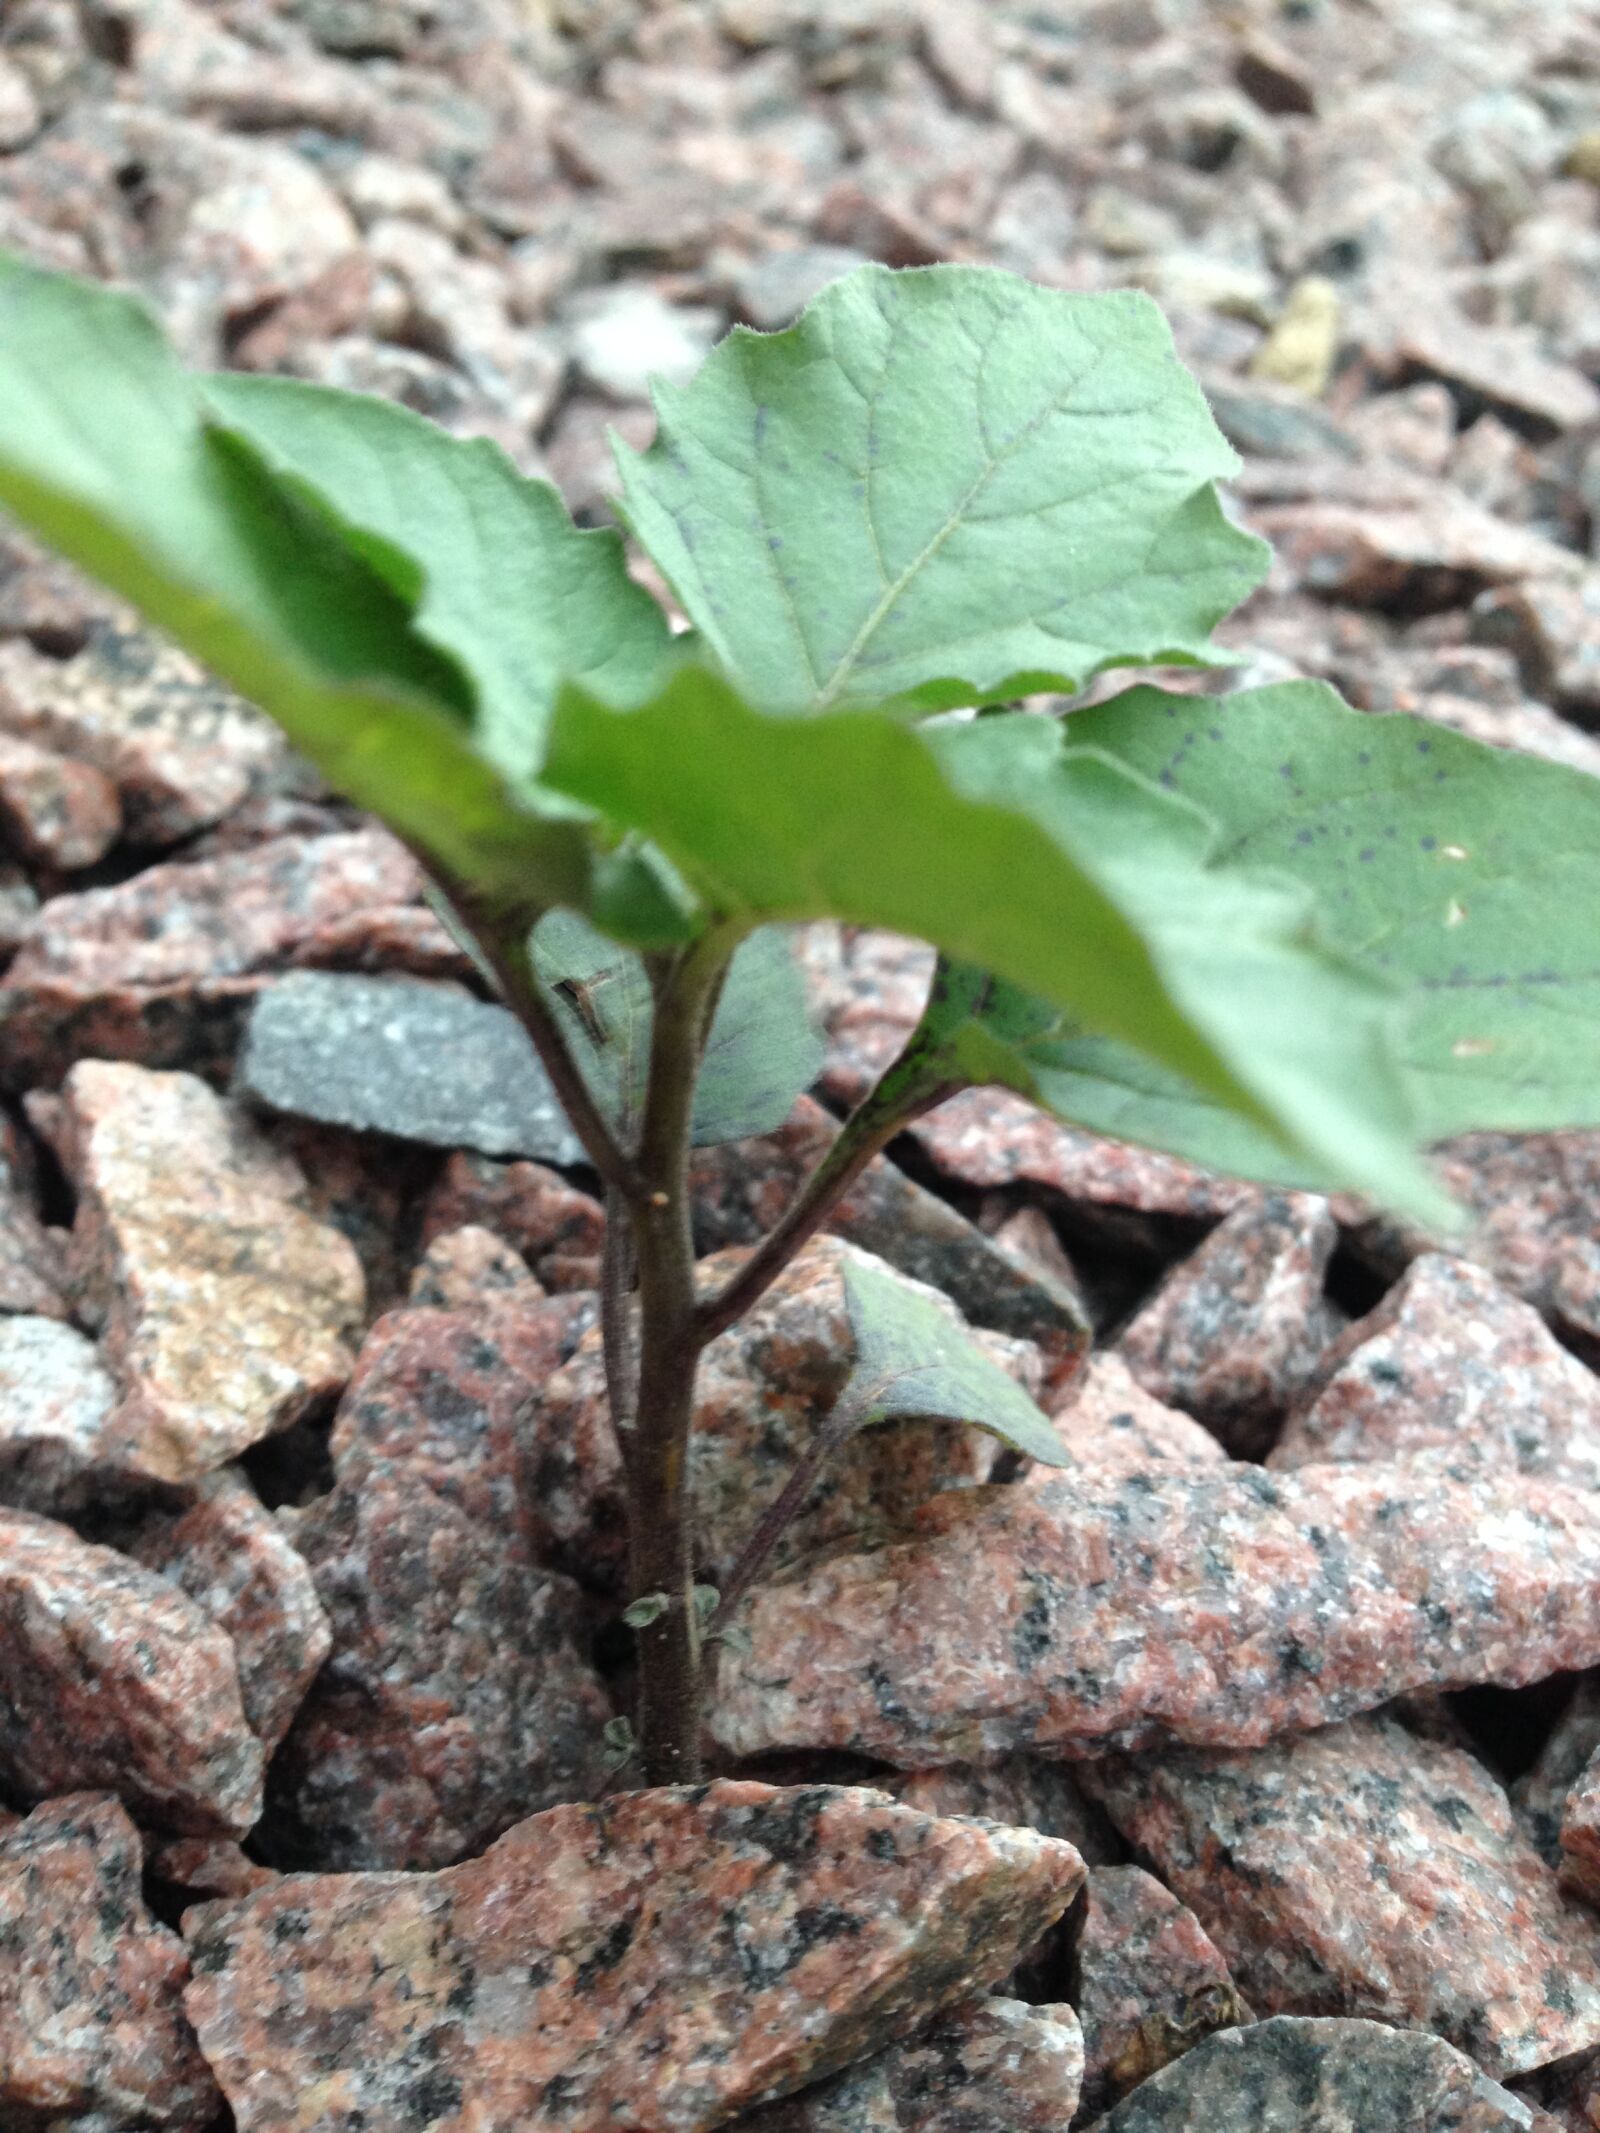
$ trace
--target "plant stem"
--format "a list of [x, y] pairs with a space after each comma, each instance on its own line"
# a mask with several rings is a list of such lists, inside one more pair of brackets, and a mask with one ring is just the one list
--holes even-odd
[[600, 1288], [601, 1331], [608, 1403], [625, 1465], [631, 1458], [638, 1393], [638, 1343], [634, 1319], [633, 1294], [637, 1271], [631, 1213], [628, 1203], [616, 1189], [608, 1186], [605, 1195], [605, 1220]]
[[705, 1634], [708, 1642], [724, 1629], [792, 1520], [800, 1512], [827, 1459], [855, 1433], [863, 1410], [854, 1400], [847, 1406], [841, 1400], [817, 1428], [782, 1489], [757, 1524], [721, 1590]]
[[558, 1022], [534, 976], [526, 950], [526, 924], [489, 910], [461, 887], [435, 872], [441, 889], [478, 946], [501, 991], [504, 1003], [528, 1032], [574, 1134], [605, 1185], [631, 1203], [637, 1200], [643, 1187], [635, 1165], [619, 1145], [589, 1091]]
[[696, 1313], [696, 1337], [702, 1347], [737, 1322], [765, 1292], [807, 1242], [820, 1230], [832, 1210], [873, 1160], [902, 1129], [954, 1093], [955, 1084], [896, 1079], [893, 1068], [844, 1123], [838, 1135], [774, 1227], [724, 1289], [701, 1304]]
[[646, 1784], [694, 1783], [699, 1778], [703, 1642], [693, 1603], [693, 1549], [688, 1517], [687, 1471], [698, 1357], [688, 1163], [695, 1084], [712, 1000], [731, 952], [727, 939], [713, 932], [671, 960], [651, 963], [654, 1012], [650, 1066], [637, 1164], [642, 1191], [630, 1204], [639, 1278], [639, 1354], [636, 1409], [628, 1471], [631, 1598], [663, 1594], [665, 1609], [637, 1634], [640, 1682], [637, 1730]]

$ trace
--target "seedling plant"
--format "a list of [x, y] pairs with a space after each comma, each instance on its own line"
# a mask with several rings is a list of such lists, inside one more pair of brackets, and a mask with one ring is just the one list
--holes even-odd
[[[648, 1783], [696, 1777], [707, 1659], [824, 1458], [856, 1429], [913, 1412], [976, 1421], [1033, 1458], [1065, 1456], [1043, 1417], [919, 1293], [869, 1268], [850, 1272], [856, 1373], [720, 1596], [698, 1586], [687, 1482], [698, 1357], [752, 1307], [890, 1139], [959, 1089], [997, 1084], [1076, 1124], [1250, 1178], [1360, 1193], [1424, 1223], [1449, 1216], [1419, 1148], [1472, 1126], [1530, 1130], [1600, 1122], [1594, 917], [1600, 910], [1600, 781], [1402, 716], [1364, 716], [1311, 682], [1195, 697], [1140, 685], [1068, 714], [1027, 700], [1075, 695], [1109, 669], [1223, 664], [1211, 631], [1263, 578], [1267, 550], [1230, 520], [1215, 488], [1237, 465], [1147, 298], [1062, 294], [986, 269], [861, 270], [832, 285], [786, 333], [733, 332], [687, 387], [658, 390], [658, 436], [643, 453], [618, 446], [621, 532], [576, 529], [553, 488], [399, 407], [283, 378], [186, 374], [133, 298], [0, 258], [0, 506], [167, 630], [273, 718], [338, 789], [385, 820], [422, 859], [455, 926], [535, 1045], [608, 1203], [602, 1319], [609, 1397], [626, 1468], [639, 1690], [630, 1754]], [[774, 1129], [818, 1065], [784, 928], [818, 919], [893, 930], [939, 951], [922, 1021], [767, 1237], [720, 1288], [697, 1287], [690, 1224], [690, 1149]], [[684, 629], [629, 571], [630, 541], [671, 589]]]

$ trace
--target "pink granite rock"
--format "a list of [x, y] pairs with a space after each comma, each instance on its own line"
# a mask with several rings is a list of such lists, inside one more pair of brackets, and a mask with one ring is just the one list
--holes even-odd
[[567, 1799], [589, 1797], [601, 1781], [609, 1704], [587, 1656], [587, 1623], [574, 1585], [540, 1566], [524, 1497], [538, 1485], [537, 1449], [524, 1438], [521, 1418], [562, 1354], [568, 1299], [507, 1300], [463, 1312], [408, 1308], [375, 1326], [333, 1427], [337, 1487], [288, 1519], [333, 1627], [333, 1648], [272, 1768], [273, 1857], [332, 1869], [442, 1867], [481, 1847], [519, 1817]]
[[181, 1993], [189, 1969], [182, 1942], [149, 1914], [141, 1894], [141, 1839], [118, 1801], [104, 1795], [77, 1793], [48, 1802], [0, 1836], [0, 1942], [7, 1954], [0, 1971], [0, 2117], [11, 2127], [141, 2127], [156, 2133], [198, 2133], [213, 2123], [223, 2102], [183, 2011]]
[[272, 1516], [238, 1475], [225, 1471], [205, 1477], [196, 1487], [192, 1504], [176, 1513], [150, 1515], [129, 1545], [129, 1554], [179, 1587], [228, 1635], [234, 1650], [245, 1718], [269, 1755], [277, 1747], [333, 1644], [329, 1621], [318, 1600], [310, 1569]]
[[303, 1211], [304, 1177], [289, 1158], [275, 1151], [248, 1118], [192, 1076], [88, 1060], [74, 1069], [66, 1085], [62, 1143], [80, 1198], [71, 1248], [85, 1311], [101, 1329], [104, 1352], [124, 1394], [108, 1432], [142, 1473], [169, 1480], [191, 1480], [292, 1422], [340, 1389], [353, 1363], [348, 1337], [361, 1321], [364, 1298], [360, 1264], [347, 1240]]
[[157, 1825], [182, 1832], [236, 1834], [249, 1828], [261, 1810], [262, 1751], [245, 1720], [232, 1644], [199, 1607], [165, 1580], [109, 1549], [83, 1542], [63, 1526], [24, 1511], [0, 1512], [0, 1777], [28, 1798], [83, 1789], [110, 1788]]
[[1573, 718], [1591, 726], [1600, 707], [1600, 575], [1591, 570], [1578, 585], [1562, 579], [1537, 579], [1482, 594], [1473, 609], [1473, 634], [1482, 643], [1506, 646], [1515, 656], [1528, 692]]
[[1600, 1676], [1590, 1672], [1579, 1679], [1530, 1767], [1512, 1786], [1509, 1794], [1520, 1823], [1534, 1847], [1550, 1866], [1560, 1866], [1562, 1857], [1560, 1834], [1568, 1797], [1600, 1747]]
[[980, 1823], [929, 1819], [865, 1790], [794, 1789], [721, 1781], [699, 1789], [632, 1793], [595, 1806], [556, 1808], [517, 1826], [479, 1858], [435, 1874], [292, 1876], [240, 1902], [199, 1906], [184, 1918], [195, 1973], [186, 2005], [242, 2133], [284, 2129], [287, 2100], [314, 2096], [325, 2133], [400, 2133], [454, 2115], [487, 2133], [558, 2123], [572, 2133], [648, 2126], [652, 2133], [703, 2133], [759, 2102], [797, 2090], [881, 2048], [942, 2006], [994, 1983], [1074, 1896], [1084, 1869], [1069, 1845]]
[[[1091, 1326], [1075, 1291], [1038, 1266], [1025, 1268], [949, 1205], [879, 1157], [830, 1215], [827, 1230], [950, 1296], [971, 1323], [1035, 1343], [1044, 1358], [1046, 1387], [1056, 1395], [1074, 1380], [1088, 1350]], [[837, 1136], [838, 1126], [811, 1097], [801, 1096], [784, 1127], [773, 1135], [695, 1152], [690, 1171], [696, 1244], [700, 1252], [756, 1243], [778, 1220], [789, 1201]]]
[[68, 871], [92, 865], [110, 849], [121, 829], [121, 812], [115, 787], [93, 766], [0, 732], [0, 843], [9, 844], [23, 860]]
[[1292, 1417], [1270, 1461], [1274, 1466], [1299, 1467], [1315, 1461], [1388, 1460], [1431, 1449], [1587, 1489], [1600, 1489], [1600, 1381], [1555, 1340], [1537, 1311], [1469, 1262], [1426, 1253], [1371, 1313], [1346, 1331], [1329, 1351], [1311, 1404]]
[[438, 1234], [411, 1275], [408, 1300], [411, 1304], [447, 1309], [468, 1308], [474, 1303], [514, 1296], [529, 1302], [540, 1299], [546, 1292], [519, 1253], [491, 1230], [470, 1224]]
[[152, 635], [106, 631], [65, 665], [11, 645], [0, 662], [0, 729], [57, 751], [113, 780], [134, 843], [167, 846], [216, 822], [284, 761], [286, 745], [270, 721], [222, 688], [183, 654]]
[[48, 1514], [80, 1508], [102, 1485], [123, 1486], [133, 1477], [119, 1460], [106, 1426], [117, 1405], [117, 1388], [88, 1338], [55, 1319], [21, 1315], [0, 1319], [0, 1502]]
[[1094, 2118], [1212, 2032], [1252, 2020], [1221, 1955], [1192, 1912], [1152, 1876], [1136, 1866], [1091, 1867], [1076, 1955], [1080, 1983], [1077, 1998], [1084, 2043], [1083, 2110]]
[[[1501, 1283], [1531, 1303], [1586, 1350], [1600, 1355], [1600, 1245], [1595, 1232], [1600, 1202], [1600, 1131], [1577, 1130], [1564, 1133], [1517, 1135], [1481, 1133], [1458, 1138], [1435, 1151], [1435, 1167], [1445, 1189], [1469, 1211], [1470, 1228], [1449, 1240], [1448, 1249], [1487, 1268]], [[1358, 1247], [1395, 1277], [1412, 1258], [1442, 1245], [1424, 1234], [1384, 1220], [1370, 1218], [1354, 1234]]]
[[1304, 1389], [1336, 1327], [1322, 1285], [1338, 1233], [1326, 1200], [1307, 1194], [1276, 1193], [1237, 1208], [1192, 1255], [1179, 1264], [1121, 1335], [1117, 1350], [1138, 1382], [1156, 1399], [1200, 1418], [1235, 1457], [1256, 1457], [1271, 1444], [1278, 1422]]
[[1404, 326], [1395, 339], [1392, 359], [1406, 378], [1441, 379], [1467, 396], [1473, 404], [1497, 409], [1529, 433], [1543, 436], [1600, 423], [1600, 392], [1576, 366], [1553, 360], [1539, 350], [1538, 337], [1526, 328], [1482, 326], [1449, 305], [1407, 305]]
[[1326, 599], [1406, 612], [1466, 605], [1486, 587], [1533, 577], [1576, 578], [1582, 568], [1577, 558], [1552, 540], [1492, 515], [1456, 491], [1441, 485], [1423, 498], [1384, 510], [1331, 501], [1258, 505], [1251, 514], [1251, 526], [1272, 541], [1283, 564], [1306, 589]]
[[1432, 2030], [1458, 2046], [1499, 2079], [1526, 2073], [1600, 2045], [1600, 1956], [1590, 1919], [1563, 1899], [1554, 1875], [1517, 1830], [1503, 1792], [1472, 1757], [1382, 1720], [1361, 1720], [1247, 1754], [1184, 1752], [1096, 1764], [1087, 1777], [1121, 1831], [1195, 1911], [1251, 2005], [1264, 2014], [1351, 2015]]
[[[726, 1576], [763, 1513], [782, 1491], [809, 1438], [844, 1389], [856, 1355], [842, 1272], [857, 1248], [824, 1234], [806, 1245], [742, 1321], [708, 1345], [701, 1359], [688, 1473], [699, 1570], [714, 1585]], [[620, 1458], [610, 1431], [601, 1337], [596, 1328], [546, 1387], [533, 1426], [548, 1448], [548, 1482], [535, 1487], [533, 1515], [552, 1560], [584, 1581], [612, 1585], [621, 1577], [624, 1524]], [[959, 1423], [915, 1418], [862, 1431], [830, 1459], [779, 1544], [775, 1562], [892, 1527], [940, 1491], [986, 1481], [995, 1464], [996, 1440]], [[985, 1331], [975, 1336], [997, 1362], [1029, 1390], [1039, 1390], [1038, 1358], [1028, 1345]], [[701, 1262], [697, 1277], [707, 1293], [730, 1278], [745, 1256], [734, 1250]], [[955, 1319], [955, 1307], [940, 1295], [937, 1302]]]
[[395, 840], [376, 828], [319, 837], [289, 837], [212, 859], [152, 867], [117, 885], [54, 898], [40, 913], [0, 987], [0, 1075], [26, 1085], [58, 1082], [78, 1058], [124, 1059], [154, 1067], [181, 1066], [224, 1078], [232, 1063], [247, 1009], [268, 973], [303, 959], [356, 915], [374, 924], [392, 907], [416, 904], [421, 897], [420, 871]]
[[1036, 2006], [994, 1995], [947, 2009], [906, 2039], [811, 2088], [734, 2120], [732, 2133], [903, 2133], [975, 2133], [990, 2126], [1011, 2133], [1064, 2133], [1077, 2108], [1084, 2048], [1076, 2013], [1067, 2005]]
[[1028, 1746], [1077, 1757], [1172, 1740], [1243, 1747], [1371, 1708], [1411, 1687], [1523, 1682], [1600, 1661], [1600, 1500], [1510, 1474], [1453, 1475], [1422, 1460], [1395, 1466], [1315, 1466], [1279, 1476], [1240, 1466], [1152, 1469], [1127, 1475], [1067, 1474], [1027, 1485], [951, 1492], [924, 1507], [906, 1537], [876, 1551], [841, 1552], [754, 1591], [740, 1614], [751, 1648], [725, 1654], [713, 1725], [723, 1746], [743, 1755], [784, 1747], [847, 1746], [903, 1766], [983, 1758]]
[[187, 1837], [157, 1840], [148, 1848], [147, 1863], [152, 1877], [195, 1898], [232, 1898], [248, 1895], [281, 1879], [277, 1871], [252, 1861], [239, 1844], [230, 1840]]
[[423, 1205], [422, 1242], [427, 1248], [446, 1233], [469, 1225], [490, 1231], [523, 1257], [546, 1288], [556, 1290], [597, 1288], [605, 1218], [598, 1200], [569, 1186], [560, 1174], [534, 1161], [502, 1162], [466, 1151], [452, 1154]]
[[1600, 1901], [1600, 1750], [1579, 1775], [1566, 1799], [1560, 1830], [1563, 1881], [1590, 1901]]
[[1119, 1856], [1118, 1843], [1097, 1806], [1085, 1796], [1071, 1771], [1059, 1764], [1025, 1756], [1013, 1756], [988, 1765], [951, 1764], [893, 1775], [883, 1780], [883, 1789], [903, 1803], [929, 1815], [975, 1817], [1026, 1828], [1071, 1843], [1087, 1864], [1107, 1863]]
[[[1053, 1411], [1052, 1422], [1075, 1463], [1106, 1473], [1132, 1473], [1157, 1465], [1219, 1465], [1228, 1458], [1216, 1436], [1189, 1415], [1156, 1399], [1140, 1385], [1121, 1356], [1114, 1352], [1093, 1354], [1066, 1400]], [[1038, 1467], [1033, 1478], [1044, 1481], [1048, 1470]]]
[[65, 1291], [65, 1267], [57, 1236], [45, 1230], [32, 1204], [0, 1175], [0, 1314], [20, 1314], [63, 1320], [71, 1315]]
[[1469, 2058], [1438, 2037], [1369, 2021], [1280, 2017], [1250, 2027], [1221, 2031], [1144, 2084], [1102, 2122], [1098, 2133], [1300, 2133], [1454, 2133], [1533, 2133], [1536, 2117], [1520, 2099], [1487, 2078]]

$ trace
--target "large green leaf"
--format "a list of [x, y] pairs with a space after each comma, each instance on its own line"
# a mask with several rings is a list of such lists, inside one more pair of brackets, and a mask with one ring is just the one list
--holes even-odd
[[455, 875], [535, 902], [585, 898], [591, 877], [588, 842], [577, 823], [542, 819], [476, 746], [474, 689], [463, 669], [414, 627], [420, 577], [393, 557], [362, 553], [303, 485], [286, 483], [243, 441], [209, 427], [203, 399], [137, 301], [0, 256], [0, 504], [67, 556], [130, 601], [274, 717], [338, 787], [378, 812]]
[[392, 403], [286, 379], [230, 373], [201, 380], [206, 403], [223, 423], [242, 435], [280, 471], [306, 481], [354, 535], [355, 543], [414, 605], [416, 633], [452, 657], [477, 685], [475, 743], [513, 781], [537, 776], [548, 713], [562, 678], [580, 677], [610, 692], [634, 693], [646, 687], [667, 651], [671, 637], [660, 605], [628, 576], [621, 539], [613, 532], [579, 531], [550, 483], [525, 479], [495, 443], [458, 437]]
[[858, 1429], [906, 1419], [945, 1419], [977, 1426], [1018, 1452], [1051, 1466], [1071, 1463], [1065, 1446], [1038, 1405], [981, 1347], [959, 1318], [881, 1263], [851, 1254], [843, 1264], [843, 1283], [855, 1348], [855, 1363], [834, 1411]]
[[[1066, 749], [1060, 723], [1019, 713], [919, 729], [879, 711], [833, 711], [802, 720], [762, 714], [714, 676], [684, 668], [647, 704], [621, 711], [574, 686], [558, 703], [546, 775], [559, 788], [656, 841], [718, 911], [753, 922], [831, 916], [917, 936], [1035, 992], [1092, 1028], [1130, 1044], [1254, 1123], [1316, 1174], [1437, 1215], [1440, 1202], [1409, 1151], [1410, 1122], [1388, 1046], [1388, 993], [1317, 943], [1305, 892], [1292, 883], [1209, 867], [1207, 819], [1104, 757]], [[693, 779], [661, 775], [674, 750], [697, 766]]]
[[1143, 687], [1071, 717], [1068, 733], [1203, 806], [1217, 819], [1227, 860], [1296, 875], [1313, 890], [1330, 936], [1401, 989], [1399, 1049], [1421, 1129], [1431, 1139], [1482, 1126], [1521, 1131], [1600, 1123], [1600, 782], [1582, 771], [1488, 747], [1416, 717], [1358, 713], [1322, 684], [1289, 683], [1216, 700], [1181, 698]]
[[[695, 1091], [693, 1141], [699, 1147], [775, 1132], [821, 1069], [824, 1047], [808, 1016], [804, 985], [788, 940], [780, 928], [763, 927], [745, 938], [732, 956], [709, 1034]], [[643, 1111], [653, 1015], [651, 988], [642, 958], [608, 939], [573, 911], [554, 911], [540, 920], [529, 945], [534, 968], [564, 1026], [570, 1048], [599, 1107], [625, 1146], [633, 1146]]]
[[1211, 484], [1239, 465], [1176, 356], [1160, 311], [1142, 294], [1066, 295], [993, 270], [946, 266], [900, 273], [869, 266], [828, 287], [789, 331], [766, 337], [735, 329], [686, 388], [657, 388], [658, 438], [643, 455], [618, 446], [627, 517], [727, 673], [754, 702], [786, 710], [902, 696], [931, 707], [984, 702], [1048, 687], [1073, 688], [1108, 665], [1206, 659], [1210, 630], [1264, 575], [1266, 547], [1225, 520]]

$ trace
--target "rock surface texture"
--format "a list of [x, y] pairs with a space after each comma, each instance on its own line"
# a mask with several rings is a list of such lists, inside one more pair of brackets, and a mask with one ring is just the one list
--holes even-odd
[[305, 2123], [303, 2098], [312, 2097], [326, 2133], [400, 2133], [453, 2114], [489, 2133], [557, 2123], [588, 2133], [632, 2122], [668, 2133], [704, 2133], [742, 2110], [850, 2065], [963, 1993], [996, 1981], [1075, 1894], [1084, 1870], [1069, 1845], [981, 1823], [930, 1819], [869, 1792], [821, 1787], [791, 1791], [724, 1781], [699, 1790], [633, 1793], [596, 1807], [560, 1807], [515, 1827], [479, 1858], [432, 1875], [293, 1876], [240, 1902], [198, 1906], [184, 1920], [194, 1969], [187, 2009], [243, 2133], [272, 2133]]
[[303, 1210], [304, 1176], [246, 1118], [193, 1077], [90, 1061], [73, 1070], [64, 1092], [62, 1146], [80, 1197], [71, 1251], [85, 1311], [101, 1331], [104, 1352], [121, 1382], [122, 1399], [107, 1431], [141, 1472], [171, 1481], [195, 1479], [337, 1393], [353, 1365], [350, 1337], [363, 1316], [364, 1286], [359, 1260], [344, 1237]]
[[1532, 2133], [1536, 2120], [1526, 2104], [1481, 2074], [1469, 2059], [1436, 2037], [1367, 2021], [1277, 2019], [1215, 2036], [1142, 2087], [1102, 2123], [1105, 2133], [1188, 2133], [1203, 2126], [1210, 2133], [1370, 2133], [1378, 2127], [1415, 2129], [1415, 2133]]
[[923, 1508], [911, 1536], [876, 1550], [827, 1557], [753, 1593], [740, 1616], [751, 1645], [725, 1659], [713, 1722], [720, 1742], [738, 1754], [801, 1746], [848, 1746], [900, 1764], [979, 1758], [1026, 1746], [1078, 1757], [1169, 1740], [1244, 1747], [1371, 1708], [1409, 1688], [1520, 1681], [1600, 1662], [1600, 1503], [1566, 1490], [1509, 1474], [1466, 1478], [1416, 1462], [1378, 1467], [1319, 1466], [1277, 1476], [1241, 1466], [1056, 1476], [1028, 1487], [952, 1492]]
[[1184, 1753], [1091, 1765], [1085, 1774], [1118, 1827], [1192, 1908], [1223, 1954], [1244, 1997], [1259, 2014], [1356, 2015], [1441, 2034], [1499, 2079], [1514, 2077], [1600, 2046], [1600, 1938], [1583, 1910], [1564, 1901], [1554, 1875], [1517, 1829], [1502, 1791], [1467, 1753], [1414, 1737], [1392, 1721], [1362, 1720], [1247, 1755]]
[[77, 1793], [52, 1800], [0, 1836], [0, 2116], [13, 2127], [146, 2127], [154, 2133], [199, 2133], [214, 2122], [222, 2100], [182, 2008], [182, 1991], [189, 1969], [181, 1940], [149, 1914], [142, 1897], [140, 1836], [117, 1801], [103, 1794]]

